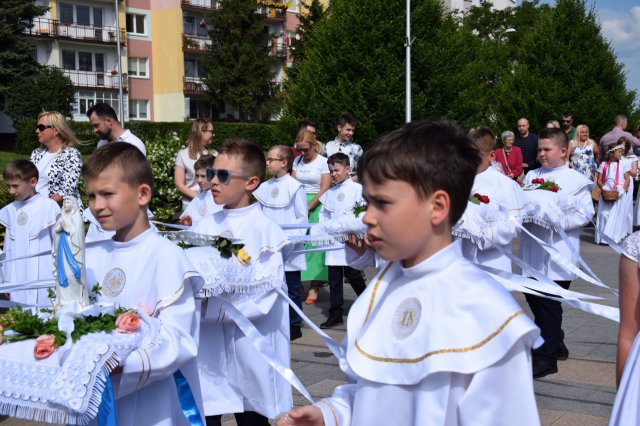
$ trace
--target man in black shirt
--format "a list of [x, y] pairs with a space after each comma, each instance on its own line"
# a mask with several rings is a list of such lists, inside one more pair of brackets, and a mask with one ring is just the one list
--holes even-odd
[[537, 159], [538, 139], [537, 135], [529, 132], [529, 122], [526, 117], [521, 117], [517, 122], [517, 129], [518, 131], [515, 137], [514, 145], [521, 149], [523, 158], [523, 171], [525, 174], [530, 170], [538, 167]]

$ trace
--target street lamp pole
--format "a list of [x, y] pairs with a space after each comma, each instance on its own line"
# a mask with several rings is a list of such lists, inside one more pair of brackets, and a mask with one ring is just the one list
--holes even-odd
[[115, 7], [116, 21], [116, 32], [117, 54], [118, 78], [119, 99], [118, 116], [121, 123], [125, 123], [124, 111], [124, 107], [123, 84], [122, 80], [123, 76], [122, 68], [121, 51], [120, 27], [119, 22], [119, 0], [114, 0]]
[[412, 121], [411, 114], [411, 108], [412, 110], [411, 101], [411, 44], [412, 42], [410, 34], [410, 0], [406, 0], [406, 40], [405, 44], [406, 52], [406, 109], [405, 122], [408, 123]]

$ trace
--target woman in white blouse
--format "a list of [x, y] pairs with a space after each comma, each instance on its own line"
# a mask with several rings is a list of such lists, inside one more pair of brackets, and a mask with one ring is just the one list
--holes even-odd
[[[320, 155], [321, 148], [315, 137], [315, 133], [305, 130], [299, 133], [297, 139], [297, 149], [302, 153], [294, 160], [292, 175], [303, 185], [307, 198], [309, 217], [310, 224], [319, 222], [320, 196], [330, 188], [331, 180], [326, 157]], [[326, 282], [328, 278], [328, 272], [324, 262], [324, 253], [307, 253], [307, 269], [302, 272], [302, 281], [311, 281], [311, 286], [305, 304], [311, 304], [315, 303], [318, 293], [319, 282]]]

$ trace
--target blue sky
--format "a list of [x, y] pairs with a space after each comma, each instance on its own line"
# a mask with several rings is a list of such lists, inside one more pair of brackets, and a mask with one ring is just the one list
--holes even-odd
[[[594, 6], [600, 23], [602, 33], [609, 42], [617, 55], [618, 61], [624, 64], [627, 77], [627, 88], [635, 90], [640, 96], [640, 0], [587, 0], [589, 4]], [[543, 0], [542, 3], [555, 4], [555, 0]]]

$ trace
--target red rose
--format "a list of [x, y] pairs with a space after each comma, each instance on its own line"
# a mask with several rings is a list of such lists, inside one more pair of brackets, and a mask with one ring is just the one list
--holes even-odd
[[536, 178], [532, 180], [532, 183], [536, 184], [540, 184], [544, 183], [544, 179], [542, 178]]
[[479, 198], [479, 200], [483, 203], [489, 203], [489, 197], [484, 195], [481, 195]]
[[122, 333], [126, 333], [128, 334], [132, 333], [140, 328], [140, 318], [136, 313], [131, 311], [127, 311], [119, 315], [115, 322], [117, 331]]
[[43, 359], [48, 357], [55, 352], [56, 348], [55, 343], [55, 339], [53, 335], [40, 335], [36, 340], [34, 348], [34, 357], [37, 359]]
[[549, 189], [553, 192], [558, 192], [559, 188], [556, 186], [550, 186]]

